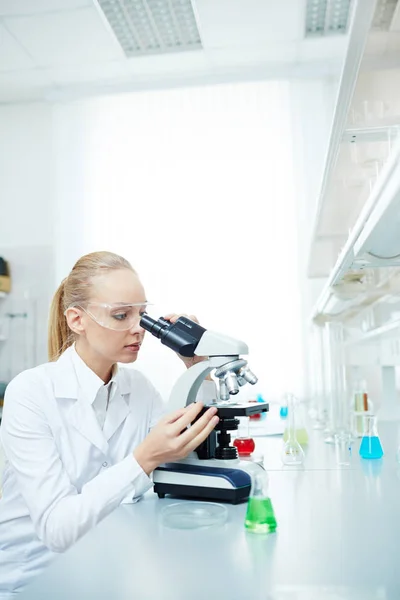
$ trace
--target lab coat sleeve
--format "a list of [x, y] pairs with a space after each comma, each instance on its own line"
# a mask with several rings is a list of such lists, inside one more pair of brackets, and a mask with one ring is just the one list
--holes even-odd
[[7, 388], [3, 420], [1, 431], [2, 442], [5, 453], [16, 474], [21, 493], [28, 507], [37, 535], [49, 549], [55, 552], [63, 552], [100, 521], [113, 511], [129, 493], [137, 497], [151, 487], [151, 481], [131, 454], [117, 464], [103, 471], [83, 486], [80, 492], [73, 486], [63, 466], [51, 428], [37, 398], [37, 391], [34, 400], [28, 388], [18, 385], [18, 377]]

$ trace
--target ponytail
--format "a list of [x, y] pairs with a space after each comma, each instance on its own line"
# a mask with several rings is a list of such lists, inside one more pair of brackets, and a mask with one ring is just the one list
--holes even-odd
[[113, 270], [126, 269], [136, 273], [129, 262], [117, 254], [103, 251], [91, 253], [82, 257], [77, 261], [69, 275], [61, 283], [54, 296], [50, 309], [48, 331], [48, 353], [50, 362], [57, 360], [61, 355], [74, 341], [75, 335], [70, 329], [64, 314], [67, 308], [72, 305], [77, 306], [84, 305], [89, 299], [93, 278]]
[[48, 329], [48, 353], [49, 361], [54, 361], [58, 359], [65, 349], [69, 347], [73, 342], [72, 333], [68, 326], [64, 313], [65, 279], [64, 279], [54, 295], [50, 309]]

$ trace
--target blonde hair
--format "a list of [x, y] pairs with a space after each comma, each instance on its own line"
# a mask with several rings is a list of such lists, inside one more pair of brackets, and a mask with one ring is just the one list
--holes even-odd
[[128, 269], [135, 272], [130, 263], [120, 255], [105, 251], [88, 254], [80, 258], [76, 263], [68, 276], [62, 281], [53, 298], [50, 309], [48, 331], [48, 353], [50, 361], [55, 361], [74, 341], [74, 335], [69, 327], [64, 313], [67, 308], [73, 304], [80, 305], [88, 301], [90, 288], [94, 277], [113, 270]]

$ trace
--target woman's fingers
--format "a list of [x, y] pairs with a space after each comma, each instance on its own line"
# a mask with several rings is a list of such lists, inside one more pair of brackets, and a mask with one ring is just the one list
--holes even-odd
[[187, 444], [193, 439], [197, 436], [202, 433], [212, 419], [214, 419], [214, 423], [215, 423], [211, 429], [212, 430], [219, 421], [219, 418], [215, 416], [217, 411], [217, 408], [212, 407], [205, 412], [191, 427], [181, 434], [180, 439], [183, 444]]
[[186, 317], [191, 320], [197, 323], [200, 323], [195, 315], [190, 315], [182, 313], [180, 314], [174, 313], [170, 313], [166, 315], [165, 314], [163, 318], [170, 321], [171, 323], [175, 323], [180, 317]]
[[[189, 425], [194, 421], [204, 407], [203, 403], [199, 402], [194, 402], [185, 408], [183, 414], [173, 422], [172, 426], [172, 435], [178, 435], [182, 431]], [[212, 409], [215, 415], [216, 409]]]
[[162, 421], [167, 424], [171, 424], [175, 423], [178, 419], [184, 415], [187, 410], [188, 407], [184, 407], [178, 409], [173, 412], [168, 414], [164, 417], [163, 417]]
[[[210, 434], [219, 422], [219, 418], [217, 416], [213, 416], [211, 419], [201, 432], [197, 435], [190, 441], [186, 445], [184, 449], [185, 451], [185, 455], [195, 450]], [[187, 432], [189, 433], [192, 428]], [[182, 435], [186, 435], [186, 433]]]

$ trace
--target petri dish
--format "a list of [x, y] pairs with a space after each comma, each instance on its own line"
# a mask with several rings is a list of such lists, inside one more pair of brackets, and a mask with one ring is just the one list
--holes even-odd
[[177, 529], [203, 529], [222, 525], [227, 521], [228, 511], [226, 507], [218, 503], [190, 501], [171, 504], [163, 508], [161, 512], [161, 516], [162, 524], [166, 527]]

